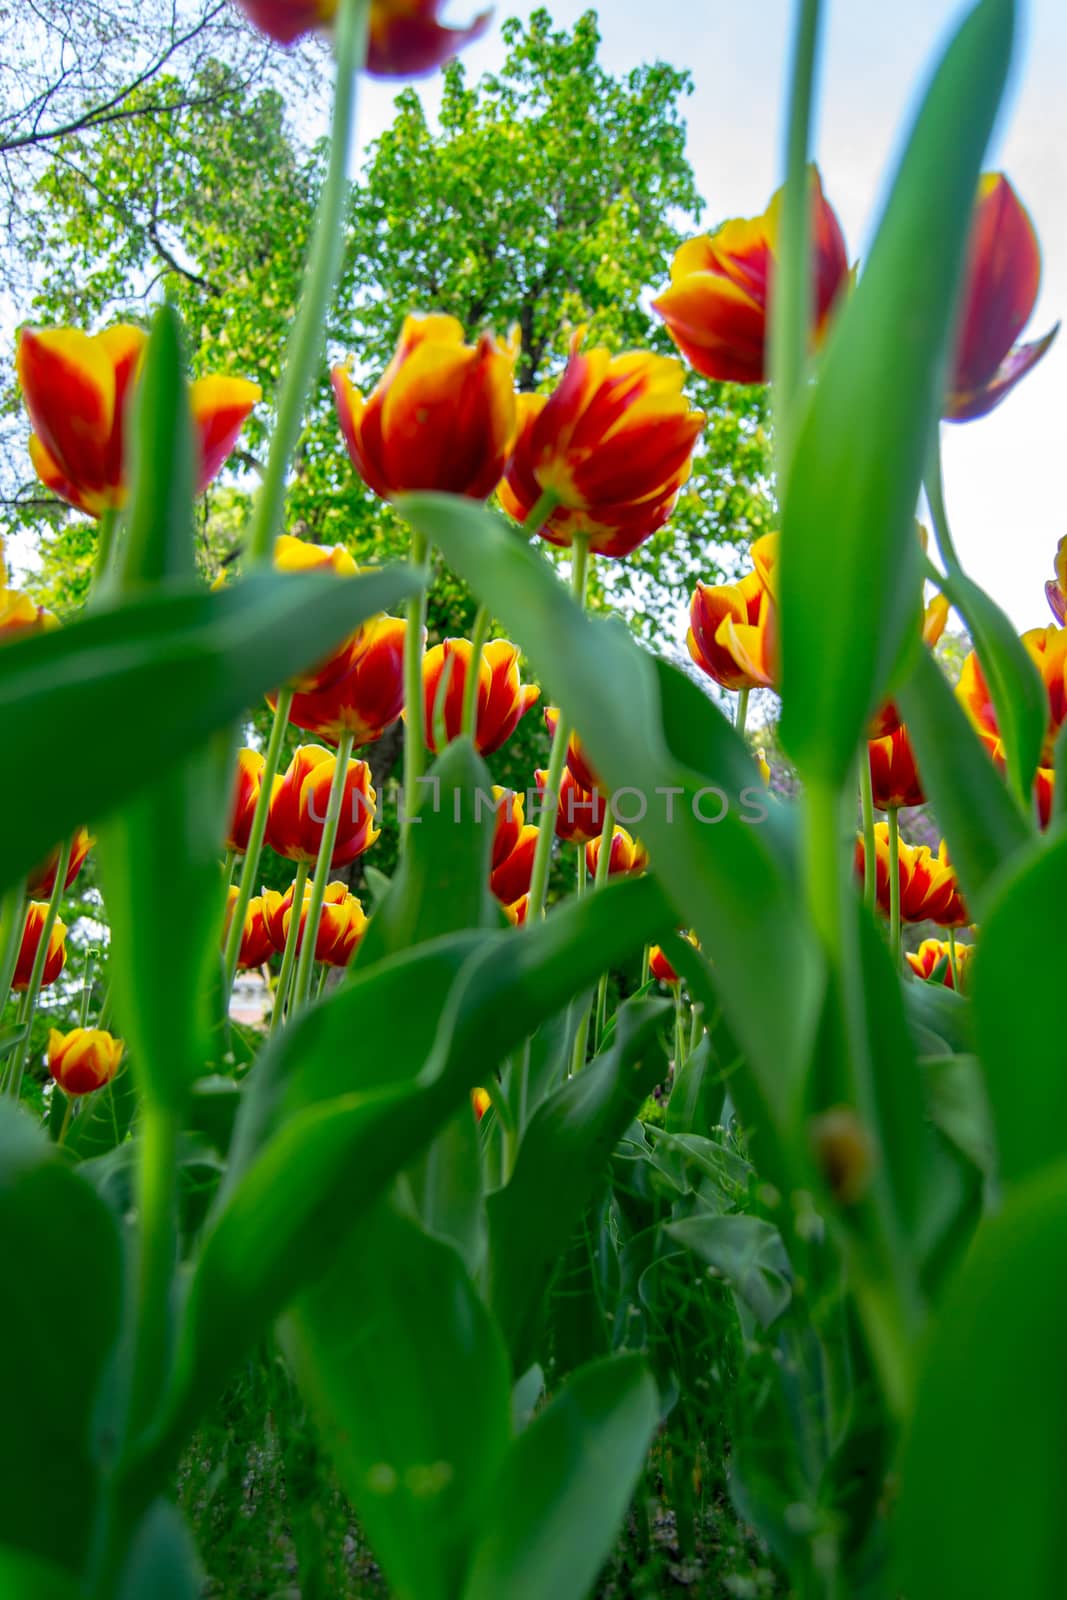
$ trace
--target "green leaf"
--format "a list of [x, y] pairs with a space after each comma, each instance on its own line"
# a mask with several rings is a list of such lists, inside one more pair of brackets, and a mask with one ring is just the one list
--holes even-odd
[[469, 1090], [537, 1026], [590, 983], [602, 965], [626, 959], [660, 931], [669, 915], [655, 882], [645, 878], [616, 884], [560, 910], [538, 927], [490, 934], [465, 933], [438, 940], [354, 974], [351, 982], [278, 1035], [258, 1061], [237, 1121], [230, 1163], [188, 1295], [174, 1387], [159, 1436], [147, 1446], [152, 1472], [166, 1473], [174, 1444], [268, 1322], [327, 1266], [350, 1225], [468, 1097]]
[[[258, 574], [220, 594], [171, 590], [84, 616], [68, 626], [6, 645], [0, 693], [0, 736], [6, 749], [17, 750], [24, 772], [50, 772], [61, 749], [63, 782], [5, 785], [0, 796], [0, 891], [18, 881], [78, 824], [101, 817], [142, 790], [279, 682], [304, 667], [363, 620], [417, 590], [417, 579], [400, 569], [344, 581], [320, 575]], [[103, 737], [101, 732], [122, 727], [122, 740]]]
[[0, 1321], [0, 1406], [4, 1420], [4, 1449], [0, 1463], [0, 1542], [79, 1570], [88, 1547], [100, 1486], [94, 1424], [98, 1391], [118, 1333], [121, 1286], [121, 1250], [115, 1218], [86, 1182], [61, 1163], [22, 1110], [0, 1103], [0, 1250], [9, 1287]]
[[780, 1234], [773, 1225], [757, 1217], [741, 1214], [698, 1215], [665, 1224], [665, 1232], [694, 1253], [727, 1280], [738, 1296], [752, 1311], [763, 1328], [767, 1328], [787, 1309], [792, 1297], [792, 1273]]
[[865, 269], [832, 330], [816, 388], [800, 426], [784, 495], [780, 568], [783, 742], [807, 780], [840, 789], [848, 778], [858, 743], [910, 635], [918, 636], [921, 608], [920, 553], [914, 532], [914, 515], [928, 444], [942, 406], [945, 361], [981, 163], [1002, 93], [1011, 55], [1015, 7], [1010, 0], [983, 0], [968, 16], [950, 43], [921, 106]]
[[7, 1600], [84, 1600], [84, 1590], [63, 1568], [15, 1549], [0, 1548], [0, 1591]]
[[613, 1047], [543, 1100], [525, 1132], [510, 1182], [490, 1196], [487, 1205], [489, 1228], [488, 1299], [507, 1341], [516, 1375], [524, 1371], [534, 1360], [546, 1285], [558, 1257], [562, 1254], [614, 1147], [648, 1092], [667, 1072], [658, 1034], [671, 1008], [665, 1001], [629, 1001], [619, 1010]]
[[[436, 545], [521, 644], [557, 704], [577, 729], [604, 781], [625, 794], [618, 809], [624, 816], [643, 799], [648, 810], [633, 826], [650, 850], [652, 866], [685, 925], [693, 927], [719, 975], [723, 1008], [746, 1051], [765, 1111], [752, 1125], [773, 1126], [805, 1065], [819, 1002], [822, 959], [808, 932], [784, 858], [781, 826], [744, 745], [714, 706], [685, 676], [640, 650], [621, 623], [592, 620], [581, 613], [544, 558], [520, 541], [500, 517], [467, 501], [446, 496], [412, 495], [397, 503], [405, 518]], [[778, 996], [774, 1007], [764, 1002], [768, 988]]]
[[1060, 837], [1046, 847], [1036, 848], [1000, 886], [983, 919], [981, 937], [971, 968], [971, 991], [977, 1047], [984, 1069], [1000, 1155], [1000, 1173], [1007, 1182], [1022, 1179], [1067, 1156], [1067, 1053], [1060, 1002], [1064, 905], [1067, 892], [1067, 837]]
[[940, 588], [966, 622], [990, 692], [998, 728], [1003, 739], [1007, 774], [1015, 796], [1025, 815], [1030, 815], [1034, 775], [1042, 753], [1048, 717], [1048, 698], [1039, 671], [1009, 618], [990, 596], [963, 572], [956, 570], [939, 580]]
[[895, 1519], [896, 1587], [912, 1600], [1000, 1600], [1007, 1596], [1053, 1596], [1060, 1592], [1067, 1559], [1067, 1526], [1062, 1513], [1067, 1494], [1067, 1370], [1062, 1357], [1067, 1334], [1067, 1299], [1063, 1291], [1064, 1238], [1067, 1234], [1067, 1164], [1063, 1163], [1019, 1184], [997, 1216], [986, 1220], [945, 1300], [927, 1346], [900, 1472], [900, 1498]]
[[461, 1600], [584, 1600], [610, 1550], [642, 1469], [659, 1414], [655, 1384], [639, 1356], [623, 1356], [604, 1360], [580, 1369], [514, 1444], [482, 1509], [482, 1537], [476, 1548]]
[[299, 1301], [287, 1318], [285, 1343], [360, 1522], [398, 1600], [450, 1600], [459, 1590], [471, 1543], [510, 1441], [510, 1372], [501, 1335], [451, 1246], [429, 1237], [415, 1221], [382, 1204], [350, 1230], [328, 1274]]
[[191, 583], [195, 577], [193, 501], [195, 485], [193, 426], [182, 345], [181, 323], [173, 307], [165, 303], [155, 312], [129, 417], [130, 495], [116, 568], [117, 588], [128, 593], [134, 588], [172, 581]]
[[63, 1148], [80, 1160], [88, 1160], [106, 1154], [122, 1143], [129, 1129], [136, 1107], [137, 1100], [133, 1077], [127, 1067], [123, 1067], [118, 1076], [103, 1089], [94, 1094], [70, 1125]]
[[705, 1035], [687, 1058], [675, 1076], [666, 1110], [665, 1127], [670, 1132], [678, 1134], [692, 1133], [705, 1136], [719, 1121], [724, 1101], [724, 1087], [717, 1065], [713, 1058], [711, 1040]]
[[151, 1506], [134, 1535], [115, 1600], [170, 1600], [198, 1600], [203, 1592], [204, 1578], [192, 1539], [177, 1509], [162, 1499]]
[[971, 915], [980, 916], [989, 884], [1005, 861], [1028, 845], [1034, 831], [978, 739], [956, 697], [929, 652], [919, 651], [913, 674], [896, 697], [906, 723], [927, 794], [936, 809]]

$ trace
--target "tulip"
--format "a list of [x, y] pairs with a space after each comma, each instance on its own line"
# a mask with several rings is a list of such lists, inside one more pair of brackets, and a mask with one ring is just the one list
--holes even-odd
[[341, 426], [350, 457], [363, 480], [384, 499], [415, 490], [439, 490], [483, 501], [496, 488], [512, 451], [516, 428], [514, 366], [518, 351], [517, 337], [506, 346], [484, 333], [475, 345], [465, 345], [460, 324], [451, 316], [406, 317], [397, 349], [379, 383], [365, 401], [342, 365], [332, 369], [332, 380]]
[[[339, 881], [328, 885], [325, 892], [315, 944], [314, 960], [336, 967], [347, 967], [365, 933], [368, 923], [361, 901], [350, 893], [346, 884]], [[265, 923], [273, 949], [283, 954], [291, 927], [295, 883], [283, 894], [273, 891], [263, 891]], [[296, 952], [302, 947], [311, 894], [311, 885], [305, 882], [296, 939]]]
[[777, 675], [777, 612], [773, 579], [777, 560], [777, 534], [767, 534], [752, 545], [754, 569], [735, 584], [711, 586], [699, 583], [691, 599], [687, 644], [693, 663], [725, 689], [743, 691], [758, 687], [774, 687]]
[[489, 1092], [480, 1086], [471, 1090], [471, 1097], [472, 1107], [476, 1121], [480, 1122], [492, 1104]]
[[[294, 862], [315, 863], [323, 834], [337, 758], [322, 746], [299, 746], [285, 774], [274, 778], [267, 822], [267, 841], [278, 854]], [[349, 760], [337, 832], [329, 864], [334, 868], [342, 867], [364, 853], [376, 840], [380, 831], [374, 824], [376, 793], [370, 781], [370, 769], [364, 761]]]
[[491, 869], [495, 869], [505, 861], [518, 844], [524, 825], [524, 804], [522, 796], [515, 791], [497, 786], [493, 787], [495, 824], [491, 855]]
[[[591, 763], [584, 745], [577, 733], [572, 731], [568, 741], [566, 756], [566, 763], [576, 786], [588, 794], [598, 790], [602, 787]], [[544, 720], [550, 738], [554, 738], [559, 719], [558, 707], [546, 707], [544, 711]]]
[[[131, 391], [136, 381], [147, 336], [139, 328], [118, 324], [93, 337], [73, 328], [23, 329], [18, 338], [16, 368], [34, 431], [29, 442], [31, 459], [41, 482], [61, 498], [92, 517], [124, 505], [128, 489], [126, 419]], [[214, 376], [198, 379], [190, 385], [189, 400], [197, 445], [197, 493], [203, 491], [231, 452], [239, 432], [262, 392], [257, 383]]]
[[[365, 624], [351, 643], [347, 670], [319, 690], [294, 694], [289, 710], [289, 720], [296, 726], [337, 744], [346, 732], [357, 746], [377, 741], [400, 716], [404, 707], [404, 644], [407, 620], [381, 615]], [[277, 695], [270, 695], [267, 703], [277, 705]]]
[[884, 811], [922, 805], [925, 800], [912, 748], [905, 728], [901, 725], [891, 735], [868, 742], [868, 759], [870, 767], [873, 805], [876, 809]]
[[[350, 553], [342, 546], [322, 546], [288, 535], [281, 535], [275, 541], [273, 559], [274, 570], [289, 573], [331, 573], [339, 577], [357, 576], [359, 570]], [[294, 677], [289, 686], [295, 693], [316, 694], [330, 687], [350, 670], [363, 642], [367, 624], [362, 624], [311, 669]], [[277, 696], [268, 696], [269, 703], [276, 706]]]
[[[371, 0], [365, 69], [370, 75], [388, 78], [422, 76], [431, 73], [451, 59], [459, 50], [481, 37], [487, 29], [493, 12], [485, 10], [464, 28], [449, 27], [437, 20], [445, 0]], [[274, 41], [288, 47], [311, 32], [331, 25], [336, 15], [338, 0], [237, 0], [252, 22]]]
[[51, 612], [33, 602], [26, 593], [8, 589], [0, 581], [0, 645], [11, 642], [16, 638], [58, 626], [58, 621]]
[[55, 1028], [50, 1031], [47, 1049], [48, 1066], [53, 1079], [69, 1098], [88, 1094], [104, 1086], [114, 1078], [122, 1059], [125, 1044], [105, 1030], [80, 1027], [64, 1034]]
[[[727, 221], [716, 233], [695, 238], [680, 246], [671, 266], [671, 286], [653, 302], [653, 309], [663, 318], [672, 340], [699, 373], [715, 380], [763, 384], [768, 378], [769, 299], [772, 293], [783, 190], [778, 189], [762, 217]], [[812, 167], [812, 271], [815, 308], [814, 340], [821, 343], [838, 300], [849, 282], [847, 252], [840, 223], [824, 196], [818, 171]]]
[[[62, 846], [55, 846], [46, 858], [29, 876], [26, 893], [46, 901], [52, 894], [55, 884], [57, 870]], [[94, 840], [86, 828], [80, 827], [75, 831], [72, 841], [63, 892], [70, 889], [84, 863]]]
[[[11, 987], [17, 992], [25, 992], [29, 986], [35, 960], [49, 909], [48, 901], [31, 901], [28, 907]], [[40, 985], [43, 989], [54, 983], [65, 965], [66, 955], [65, 938], [68, 927], [57, 917], [51, 930]]]
[[520, 926], [526, 923], [529, 903], [529, 894], [527, 893], [511, 904], [505, 904], [503, 908], [508, 921], [514, 926]]
[[[586, 843], [599, 837], [604, 825], [607, 804], [597, 790], [587, 791], [578, 784], [569, 768], [565, 768], [560, 784], [555, 821], [555, 837], [568, 842]], [[534, 775], [537, 791], [543, 805], [548, 781], [548, 770], [537, 770]]]
[[265, 762], [263, 754], [245, 747], [238, 753], [234, 792], [225, 840], [226, 849], [240, 855], [246, 851], [260, 791]]
[[511, 906], [529, 892], [538, 833], [537, 825], [524, 824], [510, 853], [492, 869], [490, 877], [490, 891], [506, 907]]
[[[266, 918], [265, 897], [257, 896], [249, 901], [243, 922], [236, 966], [242, 969], [258, 968], [269, 960], [275, 948]], [[239, 894], [238, 886], [231, 886], [229, 890], [223, 928], [222, 943], [225, 944]]]
[[[487, 642], [480, 655], [473, 739], [475, 747], [482, 756], [492, 754], [503, 745], [539, 697], [538, 687], [520, 683], [518, 647], [502, 639]], [[422, 670], [426, 739], [429, 750], [438, 753], [437, 729], [443, 727], [446, 742], [450, 742], [461, 733], [464, 696], [472, 650], [470, 640], [449, 638], [425, 653]], [[442, 684], [447, 670], [447, 682], [442, 692]]]
[[675, 970], [659, 945], [651, 945], [649, 953], [649, 972], [660, 982], [671, 985], [681, 982], [678, 974]]
[[[1041, 762], [1042, 766], [1053, 767], [1055, 739], [1067, 715], [1067, 628], [1050, 627], [1027, 630], [1020, 638], [1038, 669], [1046, 690], [1048, 705], [1048, 718]], [[976, 654], [972, 651], [964, 661], [956, 692], [985, 745], [993, 752], [1001, 736], [985, 676]]]
[[[948, 942], [931, 938], [922, 941], [917, 952], [906, 952], [906, 958], [912, 970], [924, 981], [930, 981], [939, 965], [945, 963], [941, 981], [947, 988], [955, 988], [951, 960], [952, 948]], [[955, 949], [956, 969], [959, 975], [961, 992], [966, 992], [967, 968], [973, 953], [973, 945], [957, 943]]]
[[[958, 883], [943, 842], [936, 856], [925, 846], [912, 846], [901, 840], [899, 847], [899, 871], [901, 915], [902, 922], [915, 923], [930, 920], [945, 928], [967, 926], [971, 919], [959, 890]], [[891, 912], [888, 823], [875, 824], [876, 900], [879, 908], [887, 918]], [[858, 836], [856, 846], [855, 867], [859, 882], [863, 882], [865, 853], [862, 836]]]
[[[607, 871], [609, 876], [637, 874], [645, 870], [648, 863], [648, 855], [645, 847], [633, 839], [626, 829], [615, 825], [612, 837]], [[586, 844], [586, 865], [589, 877], [595, 877], [602, 843], [600, 836]]]
[[973, 217], [960, 302], [961, 311], [943, 416], [961, 422], [989, 414], [1042, 358], [1056, 337], [1058, 324], [1039, 340], [1023, 346], [1015, 343], [1029, 320], [1037, 298], [1041, 271], [1040, 247], [1031, 220], [1008, 179], [1001, 173], [988, 173], [981, 178]]
[[551, 543], [569, 547], [576, 536], [588, 539], [591, 551], [616, 558], [628, 554], [666, 522], [678, 493], [690, 475], [692, 454], [705, 422], [704, 414], [690, 407], [682, 391], [684, 374], [680, 362], [643, 351], [613, 356], [603, 347], [583, 352], [581, 330], [572, 339], [570, 360], [552, 395], [522, 395], [519, 404], [519, 431], [512, 462], [499, 492], [502, 505], [516, 520], [525, 523], [545, 493], [555, 496], [556, 505], [537, 532]]

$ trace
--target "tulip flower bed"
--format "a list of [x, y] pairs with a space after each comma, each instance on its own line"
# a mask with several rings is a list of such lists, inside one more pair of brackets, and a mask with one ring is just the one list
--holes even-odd
[[[222, 467], [261, 392], [237, 375], [187, 381], [187, 334], [167, 303], [143, 330], [22, 329], [17, 361], [39, 479], [96, 525], [95, 577], [85, 611], [58, 626], [26, 593], [0, 586], [0, 733], [14, 773], [0, 797], [0, 1224], [7, 1288], [0, 1332], [5, 1449], [0, 1470], [0, 1593], [14, 1600], [196, 1596], [214, 1541], [211, 1500], [252, 1462], [286, 1510], [255, 1525], [284, 1548], [305, 1594], [391, 1593], [403, 1600], [547, 1600], [663, 1592], [680, 1576], [695, 1592], [972, 1600], [1056, 1595], [1065, 1581], [1063, 1268], [1067, 1245], [1067, 1063], [1058, 1008], [1060, 911], [1067, 891], [1067, 540], [1050, 560], [1053, 624], [1022, 635], [961, 566], [940, 492], [941, 419], [977, 427], [1047, 351], [1055, 332], [1020, 346], [1038, 289], [1037, 235], [1008, 178], [981, 174], [1017, 28], [1013, 0], [976, 0], [932, 72], [867, 258], [856, 270], [808, 147], [820, 4], [798, 3], [784, 184], [764, 213], [685, 244], [654, 304], [680, 354], [607, 351], [578, 332], [549, 392], [516, 394], [517, 341], [435, 313], [408, 317], [391, 363], [363, 392], [345, 363], [334, 370], [339, 453], [411, 529], [411, 561], [378, 569], [285, 532], [286, 486], [335, 280], [358, 75], [429, 72], [489, 24], [444, 27], [436, 0], [242, 0], [253, 21], [280, 44], [325, 27], [337, 53], [332, 146], [265, 464], [236, 572], [209, 591], [194, 563], [194, 498]], [[756, 540], [739, 581], [696, 588], [684, 672], [585, 606], [591, 566], [631, 560], [670, 519], [706, 419], [685, 397], [688, 367], [711, 379], [772, 384], [779, 532]], [[107, 987], [71, 986], [62, 909], [88, 856], [99, 884]], [[469, 586], [480, 604], [472, 638], [425, 645], [431, 555]], [[404, 719], [398, 862], [374, 867], [385, 807], [369, 756]], [[754, 689], [780, 696], [780, 738], [798, 793], [782, 800], [745, 732]], [[493, 757], [542, 714], [546, 760], [523, 793], [493, 783]], [[237, 972], [269, 974], [269, 1016], [261, 1029], [230, 1017]], [[975, 646], [953, 688], [934, 651], [952, 610]], [[936, 847], [902, 837], [899, 812], [928, 803], [940, 829]], [[284, 1580], [250, 1556], [227, 1593], [269, 1593]], [[273, 715], [264, 748], [240, 748], [264, 699]], [[45, 1029], [61, 989], [75, 1026]]]

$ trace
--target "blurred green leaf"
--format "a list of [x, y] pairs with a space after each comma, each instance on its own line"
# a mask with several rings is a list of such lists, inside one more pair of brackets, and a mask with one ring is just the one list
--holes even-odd
[[792, 1297], [791, 1270], [779, 1231], [770, 1223], [757, 1217], [741, 1214], [698, 1215], [665, 1224], [665, 1232], [695, 1254], [728, 1281], [737, 1295], [752, 1311], [763, 1329], [768, 1327], [787, 1309]]
[[177, 1508], [160, 1499], [152, 1505], [133, 1536], [129, 1553], [115, 1600], [174, 1600], [199, 1600], [204, 1588], [204, 1576], [190, 1535]]
[[84, 1590], [63, 1568], [15, 1549], [0, 1548], [0, 1591], [7, 1600], [84, 1600]]
[[[339, 641], [363, 619], [398, 602], [418, 587], [411, 574], [399, 569], [339, 582], [328, 576], [269, 573], [250, 577], [222, 594], [169, 590], [82, 617], [68, 626], [6, 645], [0, 693], [0, 737], [27, 772], [53, 770], [57, 748], [63, 751], [62, 783], [5, 785], [0, 793], [0, 890], [16, 882], [78, 825], [100, 817], [156, 780], [215, 731], [226, 727], [261, 695]], [[121, 740], [102, 736], [105, 730], [123, 729]]]
[[327, 1275], [298, 1302], [286, 1320], [286, 1343], [360, 1522], [398, 1600], [449, 1600], [459, 1591], [470, 1545], [509, 1444], [511, 1403], [508, 1361], [501, 1335], [451, 1246], [428, 1236], [415, 1221], [385, 1204], [373, 1208], [349, 1233]]
[[651, 1088], [666, 1076], [666, 1064], [658, 1036], [671, 1008], [665, 1001], [629, 1001], [619, 1010], [613, 1046], [544, 1099], [524, 1133], [515, 1167], [508, 1184], [491, 1195], [487, 1204], [489, 1230], [488, 1298], [508, 1345], [516, 1375], [521, 1373], [534, 1361], [547, 1282], [617, 1142]]
[[1005, 1596], [1059, 1595], [1067, 1562], [1067, 1525], [1062, 1514], [1067, 1495], [1067, 1371], [1062, 1356], [1067, 1334], [1067, 1298], [1063, 1290], [1064, 1240], [1067, 1235], [1067, 1164], [1062, 1163], [1018, 1185], [998, 1215], [986, 1220], [946, 1298], [925, 1350], [914, 1415], [900, 1468], [900, 1494], [894, 1536], [897, 1587], [912, 1600], [1004, 1600]]
[[461, 1600], [584, 1600], [609, 1552], [637, 1482], [659, 1416], [656, 1387], [641, 1358], [621, 1355], [581, 1368], [516, 1441], [484, 1502], [481, 1516], [482, 1538], [476, 1546]]
[[4, 1450], [0, 1459], [0, 1543], [61, 1563], [71, 1572], [79, 1572], [88, 1548], [100, 1486], [94, 1422], [98, 1392], [118, 1334], [121, 1287], [121, 1249], [115, 1218], [89, 1185], [60, 1161], [22, 1110], [0, 1101], [0, 1245], [8, 1287], [0, 1320], [0, 1407], [4, 1420]]
[[1067, 891], [1067, 837], [1061, 836], [1046, 847], [1037, 847], [1008, 878], [1002, 880], [983, 917], [981, 937], [970, 972], [975, 1031], [993, 1115], [1002, 1176], [1007, 1182], [1022, 1179], [1067, 1156], [1067, 1045], [1061, 1008], [1063, 913]]
[[994, 767], [953, 692], [930, 653], [924, 650], [917, 653], [913, 674], [896, 695], [928, 796], [935, 809], [972, 916], [981, 916], [988, 885], [1003, 863], [1033, 839], [1032, 827]]
[[90, 1098], [70, 1125], [63, 1148], [81, 1160], [88, 1160], [105, 1154], [118, 1146], [125, 1139], [136, 1108], [137, 1100], [133, 1077], [125, 1065], [116, 1078]]
[[780, 572], [783, 743], [807, 780], [839, 789], [846, 782], [864, 729], [912, 632], [918, 638], [921, 611], [920, 552], [914, 532], [914, 516], [926, 455], [944, 395], [944, 368], [981, 163], [1001, 97], [1011, 55], [1014, 15], [1012, 0], [984, 0], [966, 17], [940, 62], [918, 114], [864, 271], [835, 322], [815, 388], [799, 428], [783, 498]]

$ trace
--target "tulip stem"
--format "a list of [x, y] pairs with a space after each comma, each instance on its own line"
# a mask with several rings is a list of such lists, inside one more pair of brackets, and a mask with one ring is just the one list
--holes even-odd
[[[303, 1006], [308, 999], [320, 917], [332, 863], [332, 859], [346, 786], [349, 762], [354, 739], [353, 733], [346, 729], [340, 736], [325, 820], [317, 857], [305, 925], [293, 985], [291, 1014]], [[294, 918], [300, 916], [294, 898]]]
[[270, 737], [265, 754], [260, 789], [252, 822], [239, 881], [238, 892], [226, 941], [224, 961], [225, 978], [224, 993], [232, 989], [245, 919], [253, 891], [253, 884], [259, 867], [275, 776], [278, 769], [293, 693], [290, 687], [279, 690]]
[[702, 1038], [704, 1030], [703, 1023], [703, 1008], [700, 1004], [692, 1003], [692, 1024], [689, 1043], [688, 1053], [691, 1057]]
[[16, 965], [25, 923], [25, 883], [20, 883], [10, 888], [0, 902], [0, 1016], [2, 1014], [10, 994], [11, 983]]
[[890, 942], [895, 965], [899, 968], [901, 957], [901, 899], [899, 865], [899, 813], [897, 807], [891, 807], [887, 810], [888, 830], [890, 911]]
[[133, 1324], [135, 1331], [135, 1352], [130, 1382], [127, 1439], [132, 1440], [149, 1423], [163, 1387], [169, 1355], [170, 1327], [170, 1303], [177, 1252], [177, 1142], [180, 1125], [179, 1113], [147, 1098], [141, 1108], [137, 1141], [137, 1209], [139, 1224], [139, 1254]]
[[[74, 1097], [67, 1094], [63, 1119], [57, 1139], [57, 1146], [63, 1146], [71, 1123], [74, 1107]], [[56, 1092], [62, 1093], [63, 1091], [57, 1088]]]
[[536, 536], [548, 522], [553, 512], [560, 503], [559, 496], [553, 489], [544, 489], [522, 524], [522, 533], [529, 538]]
[[232, 849], [227, 850], [224, 862], [224, 871], [225, 881], [228, 889], [232, 884], [233, 876], [238, 852]]
[[651, 972], [650, 970], [651, 946], [646, 943], [644, 947], [642, 966], [641, 984], [641, 988], [644, 989], [650, 981]]
[[[418, 798], [418, 785], [425, 769], [426, 733], [424, 717], [423, 658], [427, 600], [426, 586], [422, 585], [407, 603], [403, 662], [405, 707], [404, 750], [404, 814], [402, 824], [402, 843], [406, 844]], [[429, 543], [421, 533], [412, 530], [409, 560], [411, 567], [417, 571], [426, 564], [430, 553]]]
[[97, 546], [93, 567], [90, 591], [94, 599], [98, 597], [106, 584], [115, 542], [114, 538], [118, 521], [118, 512], [111, 507], [101, 511], [97, 524]]
[[775, 265], [773, 290], [770, 297], [771, 372], [774, 379], [779, 499], [784, 502], [793, 449], [798, 404], [807, 365], [812, 317], [811, 223], [810, 182], [808, 174], [814, 85], [821, 24], [821, 0], [799, 0], [793, 37], [785, 156], [786, 180], [782, 201], [780, 244]]
[[864, 850], [864, 879], [863, 892], [865, 905], [873, 909], [876, 899], [877, 871], [873, 806], [873, 792], [869, 750], [865, 743], [860, 759], [860, 785]]
[[73, 839], [68, 838], [60, 848], [55, 880], [42, 927], [19, 1019], [25, 1022], [26, 1031], [16, 1047], [11, 1066], [8, 1091], [12, 1099], [19, 1100], [22, 1080], [30, 1047], [32, 1029], [46, 964], [51, 937], [65, 890]]
[[309, 868], [309, 862], [302, 861], [297, 864], [296, 876], [294, 880], [290, 922], [285, 944], [281, 969], [275, 990], [274, 1002], [269, 1032], [274, 1033], [281, 1025], [296, 955], [304, 894]]
[[936, 423], [924, 479], [924, 490], [931, 517], [936, 543], [946, 570], [950, 574], [961, 571], [961, 566], [951, 533], [944, 497], [940, 442], [940, 426]]
[[79, 1026], [85, 1028], [87, 1024], [92, 992], [92, 978], [95, 954], [95, 947], [90, 945], [87, 949], [83, 970], [82, 983], [82, 994], [79, 1021]]
[[[558, 814], [559, 792], [571, 729], [561, 708], [554, 732], [544, 790], [544, 805], [539, 818], [539, 829], [531, 877], [527, 915], [527, 922], [533, 926], [544, 916], [553, 839]], [[571, 582], [572, 594], [579, 606], [584, 609], [590, 551], [588, 537], [576, 537], [573, 544]]]
[[680, 981], [675, 988], [675, 1079], [684, 1066], [687, 1056], [686, 1044], [687, 1040], [687, 1033], [684, 1003], [681, 990], [682, 986]]
[[960, 993], [960, 980], [955, 933], [953, 927], [947, 930], [948, 935], [949, 957], [949, 966], [952, 978], [953, 987], [956, 993]]
[[744, 737], [746, 726], [750, 692], [750, 688], [746, 687], [738, 691], [735, 713], [735, 728], [740, 736]]
[[490, 622], [490, 612], [484, 604], [479, 606], [472, 629], [471, 652], [464, 687], [461, 722], [461, 734], [474, 738], [476, 733], [477, 694], [483, 649], [487, 639]]
[[282, 523], [288, 467], [300, 433], [305, 402], [323, 346], [323, 327], [341, 267], [348, 182], [349, 149], [355, 120], [357, 76], [366, 59], [371, 0], [339, 0], [336, 30], [336, 80], [328, 166], [318, 204], [301, 300], [291, 334], [268, 459], [252, 513], [247, 549], [251, 564], [263, 564], [270, 560], [273, 541]]

